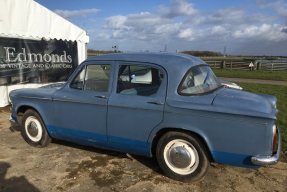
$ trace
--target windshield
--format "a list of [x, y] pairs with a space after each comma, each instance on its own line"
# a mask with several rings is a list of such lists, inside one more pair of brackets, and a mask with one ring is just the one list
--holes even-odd
[[183, 95], [200, 94], [212, 91], [216, 89], [221, 86], [221, 84], [209, 66], [204, 65], [200, 65], [190, 69], [185, 76], [180, 85], [178, 90], [179, 94]]

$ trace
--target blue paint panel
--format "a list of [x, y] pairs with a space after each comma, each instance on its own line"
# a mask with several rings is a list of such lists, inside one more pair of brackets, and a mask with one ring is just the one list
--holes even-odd
[[147, 156], [151, 156], [150, 147], [151, 149], [151, 144], [150, 144], [147, 142], [136, 140], [129, 139], [120, 137], [110, 136], [109, 137], [109, 146], [114, 149], [125, 150], [123, 151], [129, 152], [135, 154]]
[[146, 142], [142, 141], [134, 140], [125, 138], [109, 136], [109, 141], [111, 138], [114, 142], [107, 142], [106, 139], [106, 135], [99, 134], [91, 132], [87, 132], [73, 129], [63, 128], [58, 127], [49, 125], [50, 126], [47, 126], [48, 131], [51, 136], [56, 138], [65, 140], [84, 145], [92, 146], [96, 147], [109, 149], [124, 152], [141, 155], [147, 156], [151, 156], [150, 151], [150, 144]]
[[70, 140], [71, 139], [81, 140], [85, 140], [92, 143], [102, 143], [102, 144], [106, 143], [106, 135], [98, 134], [91, 132], [86, 132], [73, 129], [66, 128], [62, 128], [55, 126], [48, 125], [47, 128], [49, 133], [53, 136], [57, 138], [61, 138]]
[[251, 156], [250, 155], [238, 154], [226, 152], [217, 151], [213, 151], [212, 154], [213, 157], [215, 162], [225, 164], [227, 164], [235, 166], [250, 168], [258, 168], [261, 166], [254, 165], [252, 164], [250, 160], [251, 160]]

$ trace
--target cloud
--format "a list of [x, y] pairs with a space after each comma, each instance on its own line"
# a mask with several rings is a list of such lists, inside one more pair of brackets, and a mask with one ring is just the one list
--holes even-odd
[[118, 15], [116, 16], [108, 17], [106, 20], [106, 27], [113, 29], [126, 29], [128, 28], [125, 23], [126, 23], [127, 19], [127, 16]]
[[94, 8], [90, 8], [92, 9], [88, 9], [72, 10], [60, 10], [58, 9], [53, 11], [56, 13], [61, 16], [65, 18], [69, 18], [73, 17], [84, 16], [86, 15], [98, 13], [101, 10]]
[[283, 27], [281, 31], [281, 32], [286, 33], [287, 33], [287, 27]]
[[164, 17], [173, 18], [181, 16], [189, 16], [194, 15], [198, 12], [197, 11], [193, 6], [193, 4], [189, 3], [185, 0], [171, 0], [170, 5], [168, 6], [160, 6], [159, 11]]
[[256, 0], [256, 5], [260, 8], [267, 8], [273, 6], [275, 5], [273, 4], [277, 4], [275, 2], [277, 1], [272, 1], [260, 0]]
[[287, 40], [287, 34], [285, 33], [283, 33], [285, 28], [277, 24], [270, 25], [268, 24], [263, 24], [260, 26], [250, 26], [244, 29], [235, 31], [233, 35], [235, 38], [239, 38], [252, 39], [273, 41], [278, 42], [278, 41]]
[[159, 42], [160, 41], [169, 41], [168, 38], [177, 38], [186, 40], [190, 41], [193, 40], [193, 33], [190, 25], [186, 26], [181, 20], [177, 21], [176, 17], [190, 18], [197, 14], [197, 10], [193, 8], [193, 5], [189, 3], [185, 0], [171, 0], [169, 4], [165, 6], [160, 6], [156, 11], [152, 12], [143, 12], [131, 14], [123, 15], [117, 15], [109, 17], [105, 19], [105, 24], [102, 30], [110, 34], [113, 39], [125, 39], [128, 41], [134, 40], [151, 41]]
[[258, 7], [263, 9], [270, 8], [274, 10], [278, 15], [286, 19], [287, 22], [287, 2], [283, 0], [271, 1], [261, 0], [257, 0], [256, 3]]
[[229, 25], [236, 26], [240, 25], [253, 24], [255, 25], [259, 23], [266, 22], [272, 22], [273, 18], [271, 16], [260, 14], [262, 13], [248, 13], [244, 10], [241, 8], [225, 8], [227, 9], [218, 10], [202, 18], [201, 19], [201, 23], [199, 24], [214, 25]]
[[160, 38], [165, 35], [170, 35], [176, 33], [180, 27], [180, 23], [174, 23], [171, 19], [161, 17], [160, 15], [148, 12], [140, 12], [142, 13], [133, 14], [125, 15], [127, 16], [119, 15], [106, 18], [106, 23], [104, 27], [107, 30], [112, 30], [112, 37], [117, 38], [121, 37], [122, 38], [132, 38], [144, 40], [147, 39], [156, 39]]
[[214, 21], [221, 21], [219, 22], [226, 21], [241, 21], [244, 17], [245, 14], [244, 10], [243, 10], [239, 8], [229, 8], [227, 9], [223, 9], [216, 12], [212, 15], [211, 19]]
[[[274, 54], [274, 45], [279, 44], [282, 48], [283, 42], [287, 42], [287, 26], [284, 22], [283, 16], [277, 6], [285, 3], [279, 0], [274, 3], [269, 3], [265, 1], [256, 2], [257, 7], [261, 7], [258, 11], [248, 12], [241, 7], [236, 7], [226, 8], [205, 12], [202, 10], [195, 9], [194, 5], [185, 0], [171, 0], [168, 4], [159, 6], [153, 11], [147, 11], [130, 14], [114, 15], [106, 18], [103, 25], [95, 30], [90, 30], [89, 35], [95, 39], [93, 42], [96, 46], [110, 47], [116, 43], [123, 50], [149, 50], [153, 51], [162, 50], [166, 43], [170, 50], [184, 49], [205, 50], [223, 51], [223, 47], [226, 45], [230, 54], [234, 50], [240, 53], [239, 48], [245, 51], [244, 46], [249, 46], [252, 44], [252, 49], [245, 49], [255, 54], [262, 52], [262, 54], [268, 54], [268, 45], [270, 45], [270, 54]], [[266, 13], [259, 10], [264, 8], [270, 10], [276, 10], [276, 14]], [[264, 49], [260, 48], [264, 43]], [[287, 8], [282, 6], [282, 9]]]
[[185, 27], [182, 21], [177, 21], [175, 17], [181, 17], [185, 18], [193, 16], [197, 13], [197, 10], [193, 8], [193, 5], [189, 3], [185, 0], [171, 0], [169, 5], [165, 6], [161, 6], [154, 12], [142, 12], [133, 14], [123, 15], [119, 15], [113, 16], [106, 18], [105, 30], [109, 29], [113, 31], [110, 35], [114, 38], [124, 38], [129, 39], [133, 38], [139, 40], [145, 40], [158, 41], [164, 39], [166, 42], [168, 38], [174, 37], [191, 41], [193, 38], [193, 33], [190, 27]]
[[186, 28], [188, 29], [184, 29], [179, 32], [178, 37], [184, 39], [190, 40], [190, 41], [194, 39], [194, 34], [192, 29], [190, 28]]
[[234, 48], [233, 46], [231, 51], [229, 47], [228, 46], [229, 53], [235, 54], [248, 55], [264, 55], [283, 56], [285, 55], [286, 57], [286, 48], [287, 40], [279, 41], [278, 42], [266, 40], [262, 41], [263, 40], [257, 40], [255, 39], [251, 41], [250, 40], [246, 40], [236, 44], [235, 44]]

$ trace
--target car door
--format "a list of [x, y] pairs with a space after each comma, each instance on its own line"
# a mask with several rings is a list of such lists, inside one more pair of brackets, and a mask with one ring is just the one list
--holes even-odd
[[113, 90], [108, 102], [108, 121], [107, 128], [109, 145], [119, 150], [140, 154], [147, 154], [149, 149], [147, 141], [150, 133], [163, 119], [163, 114], [166, 94], [167, 80], [166, 72], [161, 67], [150, 64], [131, 62], [133, 63], [125, 62], [119, 62], [116, 71], [117, 79], [115, 83], [115, 90]]
[[93, 62], [84, 66], [80, 72], [75, 77], [72, 81], [54, 95], [54, 102], [56, 117], [55, 131], [57, 136], [63, 139], [73, 140], [75, 142], [79, 141], [82, 143], [94, 143], [103, 145], [107, 143], [106, 128], [107, 107], [109, 94], [111, 87], [112, 63], [110, 62]]

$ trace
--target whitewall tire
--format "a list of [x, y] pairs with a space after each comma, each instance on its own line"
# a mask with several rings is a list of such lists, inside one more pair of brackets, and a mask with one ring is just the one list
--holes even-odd
[[164, 134], [159, 140], [157, 144], [156, 153], [156, 157], [159, 165], [163, 172], [170, 178], [182, 181], [188, 180], [189, 181], [195, 181], [201, 179], [205, 174], [207, 170], [209, 165], [209, 161], [207, 157], [207, 151], [202, 143], [199, 138], [190, 134], [179, 132], [172, 131]]
[[33, 146], [38, 147], [44, 147], [48, 145], [51, 141], [51, 139], [47, 132], [46, 128], [40, 116], [36, 111], [29, 109], [24, 113], [22, 123], [22, 127], [21, 132], [23, 137], [26, 142]]

